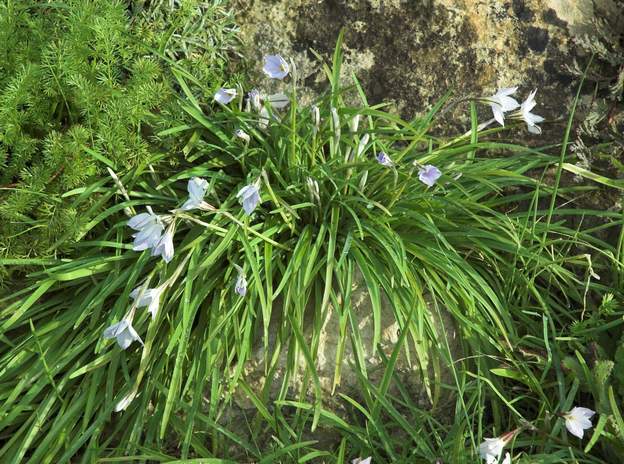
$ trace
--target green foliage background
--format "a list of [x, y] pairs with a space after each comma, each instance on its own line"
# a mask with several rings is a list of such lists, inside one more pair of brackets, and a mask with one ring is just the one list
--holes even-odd
[[167, 62], [175, 62], [191, 67], [209, 90], [221, 83], [226, 57], [236, 44], [231, 15], [221, 2], [186, 1], [173, 9], [168, 2], [133, 3], [105, 0], [73, 0], [53, 3], [6, 0], [0, 6], [0, 187], [0, 256], [11, 258], [48, 256], [67, 250], [67, 245], [79, 236], [81, 228], [90, 218], [84, 214], [89, 203], [81, 210], [74, 209], [63, 196], [65, 192], [83, 185], [87, 179], [104, 172], [107, 165], [114, 169], [125, 169], [150, 160], [156, 153], [173, 162], [181, 146], [158, 143], [152, 135], [163, 127], [168, 127], [182, 117], [175, 103], [176, 88]]

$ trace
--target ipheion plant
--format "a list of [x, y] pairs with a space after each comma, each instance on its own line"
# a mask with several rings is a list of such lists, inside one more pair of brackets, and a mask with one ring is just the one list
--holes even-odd
[[[499, 437], [491, 438], [485, 438], [483, 442], [479, 445], [479, 454], [481, 458], [485, 460], [487, 464], [498, 464], [501, 456], [506, 445], [518, 434], [526, 427], [532, 427], [529, 423], [522, 428], [516, 429]], [[595, 415], [595, 411], [585, 407], [580, 407], [576, 406], [568, 412], [556, 414], [565, 420], [565, 425], [568, 432], [582, 440], [584, 435], [584, 431], [590, 429], [592, 426], [591, 418]], [[508, 452], [501, 464], [511, 464], [511, 456]]]
[[[147, 212], [135, 215], [128, 222], [128, 226], [136, 231], [133, 235], [133, 251], [151, 250], [151, 256], [161, 256], [166, 263], [170, 262], [175, 254], [173, 241], [178, 214], [183, 220], [192, 210], [217, 211], [204, 200], [209, 187], [205, 179], [193, 177], [187, 183], [188, 197], [179, 209], [173, 210], [172, 214], [158, 215], [147, 205]], [[134, 289], [129, 296], [135, 301], [124, 318], [103, 331], [104, 339], [115, 339], [120, 347], [125, 350], [135, 341], [144, 344], [132, 324], [135, 308], [146, 308], [154, 320], [158, 315], [162, 294], [175, 277], [154, 288], [147, 288], [147, 283]], [[506, 112], [510, 119], [523, 119], [531, 133], [542, 133], [537, 124], [545, 119], [530, 112], [536, 106], [535, 89], [521, 105], [513, 96], [518, 87], [500, 88], [494, 95], [476, 100], [490, 105], [494, 118], [479, 126], [479, 131], [494, 121], [504, 126]], [[289, 102], [288, 96], [282, 93], [265, 96], [256, 88], [247, 93], [246, 111], [253, 111], [259, 114], [258, 124], [261, 129], [267, 129], [272, 117], [278, 119], [267, 107], [278, 109], [284, 108]], [[499, 464], [505, 446], [519, 433], [520, 428], [499, 437], [486, 439], [479, 447], [479, 456], [489, 464]], [[584, 431], [592, 426], [590, 419], [595, 411], [581, 407], [576, 407], [561, 416], [565, 419], [567, 431], [582, 439]], [[245, 214], [251, 216], [262, 200], [260, 194], [261, 176], [256, 180], [240, 188], [236, 196]], [[269, 78], [282, 80], [290, 73], [290, 67], [287, 61], [279, 55], [269, 55], [264, 57], [263, 71]], [[413, 162], [418, 171], [418, 179], [428, 187], [433, 187], [443, 174], [435, 165]], [[246, 297], [248, 284], [243, 268], [233, 263], [237, 275], [233, 291], [241, 297]], [[237, 97], [236, 88], [220, 88], [215, 92], [214, 101], [225, 106]], [[341, 137], [341, 125], [338, 110], [332, 106], [330, 112], [334, 143], [339, 144]], [[318, 181], [307, 176], [306, 183], [313, 203], [321, 204]], [[116, 404], [115, 411], [124, 411], [137, 395], [136, 386]], [[366, 133], [359, 139], [353, 158], [358, 159], [365, 154], [370, 135]], [[397, 166], [387, 153], [380, 151], [374, 158], [379, 165], [388, 168]], [[319, 107], [312, 105], [310, 109], [315, 137], [320, 129], [321, 120]], [[356, 113], [349, 121], [349, 132], [356, 139], [361, 116]], [[239, 128], [233, 131], [233, 136], [248, 145], [251, 141], [251, 135]], [[371, 464], [372, 457], [353, 459], [352, 464]], [[511, 455], [507, 452], [501, 464], [511, 464]], [[353, 162], [349, 149], [344, 162]], [[366, 170], [361, 186], [366, 182]]]
[[536, 105], [535, 97], [537, 89], [533, 90], [521, 104], [511, 96], [516, 93], [518, 87], [510, 87], [508, 88], [499, 88], [495, 94], [488, 97], [477, 98], [477, 101], [490, 105], [494, 117], [484, 123], [480, 124], [478, 129], [481, 130], [488, 126], [495, 121], [504, 127], [506, 112], [509, 118], [515, 120], [521, 120], [525, 122], [529, 131], [534, 134], [541, 134], [541, 129], [537, 124], [544, 121], [543, 117], [530, 112]]

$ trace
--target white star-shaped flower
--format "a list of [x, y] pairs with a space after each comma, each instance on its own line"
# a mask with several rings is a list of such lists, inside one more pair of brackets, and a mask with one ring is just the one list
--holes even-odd
[[531, 111], [536, 105], [535, 97], [537, 90], [536, 88], [534, 91], [530, 93], [526, 100], [521, 104], [519, 112], [520, 112], [520, 118], [526, 122], [529, 132], [536, 134], [541, 134], [542, 130], [537, 124], [543, 122], [544, 118], [541, 116], [531, 113]]
[[592, 428], [592, 423], [590, 419], [595, 415], [595, 411], [584, 407], [574, 407], [573, 409], [563, 415], [566, 427], [569, 432], [580, 439], [582, 439], [584, 435], [584, 430]]
[[490, 104], [495, 120], [504, 127], [504, 113], [510, 111], [514, 110], [520, 106], [517, 100], [516, 100], [510, 96], [517, 91], [517, 87], [512, 87], [510, 88], [503, 88], [498, 90], [497, 93], [491, 96], [486, 99]]
[[231, 102], [235, 98], [237, 94], [237, 90], [234, 88], [221, 88], [217, 90], [214, 96], [214, 100], [220, 103], [225, 105]]

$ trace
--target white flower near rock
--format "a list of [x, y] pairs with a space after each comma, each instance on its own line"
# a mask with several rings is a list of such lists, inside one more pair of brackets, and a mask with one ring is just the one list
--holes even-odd
[[242, 205], [244, 210], [247, 215], [251, 215], [261, 200], [259, 192], [259, 186], [254, 183], [245, 186], [238, 191], [237, 195], [236, 195]]
[[509, 88], [504, 88], [500, 89], [493, 95], [485, 99], [489, 103], [493, 113], [494, 119], [502, 126], [504, 126], [504, 113], [510, 111], [517, 109], [520, 105], [517, 100], [510, 96], [514, 94], [517, 90], [517, 87], [513, 87]]
[[239, 139], [243, 141], [245, 143], [249, 143], [250, 141], [250, 136], [246, 132], [241, 129], [238, 129], [234, 131], [234, 136]]
[[289, 66], [287, 62], [279, 55], [268, 55], [264, 57], [264, 62], [263, 71], [269, 78], [276, 79], [284, 79], [288, 75], [289, 71]]
[[584, 430], [592, 428], [592, 423], [590, 419], [595, 415], [595, 411], [584, 407], [574, 407], [573, 409], [563, 415], [566, 427], [569, 432], [580, 439], [582, 439], [584, 435]]
[[208, 188], [208, 182], [204, 179], [197, 177], [192, 177], [188, 182], [187, 186], [187, 190], [189, 194], [189, 198], [185, 202], [181, 208], [181, 209], [186, 211], [194, 209], [201, 208], [205, 203], [203, 200], [205, 195]]
[[137, 341], [143, 345], [143, 342], [133, 327], [130, 321], [124, 318], [119, 322], [110, 326], [104, 330], [103, 335], [104, 339], [111, 339], [115, 338], [119, 346], [124, 350], [128, 348], [134, 341]]
[[520, 109], [514, 116], [516, 119], [520, 119], [524, 121], [527, 125], [528, 131], [534, 134], [541, 134], [542, 132], [541, 128], [537, 124], [544, 121], [543, 117], [530, 112], [536, 105], [535, 96], [538, 89], [534, 89], [529, 95], [525, 101], [521, 104]]
[[133, 216], [128, 222], [128, 226], [139, 232], [133, 234], [134, 239], [133, 248], [134, 251], [141, 251], [156, 246], [160, 240], [164, 229], [164, 225], [161, 219], [158, 215], [154, 214], [152, 210], [148, 206], [148, 213], [143, 213]]
[[162, 236], [157, 244], [152, 249], [152, 256], [161, 256], [163, 260], [167, 263], [171, 261], [174, 255], [173, 232], [170, 227]]
[[226, 105], [232, 101], [237, 95], [237, 90], [234, 88], [221, 88], [217, 90], [214, 96], [214, 100], [222, 104]]
[[137, 287], [129, 295], [133, 300], [137, 300], [136, 305], [138, 308], [147, 307], [151, 315], [152, 319], [154, 319], [158, 312], [160, 302], [160, 298], [164, 290], [164, 287], [159, 287], [151, 289], [145, 289], [141, 294], [142, 287]]

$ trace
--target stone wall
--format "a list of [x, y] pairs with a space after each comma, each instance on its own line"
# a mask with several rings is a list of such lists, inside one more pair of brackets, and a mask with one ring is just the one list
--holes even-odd
[[[345, 27], [345, 83], [354, 74], [358, 77], [371, 103], [388, 102], [406, 119], [425, 111], [449, 90], [457, 96], [490, 95], [499, 87], [520, 86], [519, 99], [533, 89], [538, 88], [538, 112], [552, 121], [563, 121], [576, 88], [573, 77], [565, 68], [576, 58], [583, 62], [588, 60], [574, 43], [575, 37], [592, 32], [594, 9], [598, 7], [592, 0], [410, 0], [238, 0], [237, 9], [248, 56], [259, 73], [263, 54], [278, 53], [293, 59], [305, 84], [304, 103], [325, 88], [325, 80], [312, 49], [330, 58], [340, 29]], [[465, 128], [468, 111], [465, 106], [457, 108], [446, 121]], [[595, 0], [602, 9], [617, 11], [614, 0]], [[549, 129], [561, 134], [561, 125], [551, 124], [544, 128], [547, 141]], [[258, 83], [267, 84], [259, 75]]]

